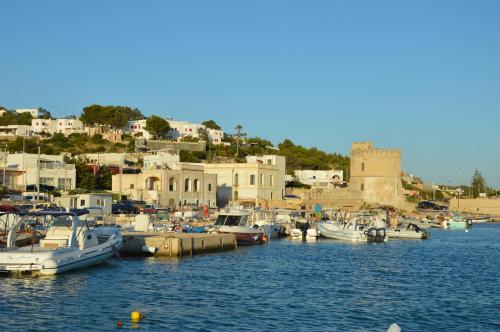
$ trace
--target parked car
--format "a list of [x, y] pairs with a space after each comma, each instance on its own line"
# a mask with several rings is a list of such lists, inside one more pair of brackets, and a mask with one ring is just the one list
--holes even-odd
[[112, 213], [115, 214], [136, 214], [139, 212], [138, 208], [128, 202], [119, 202], [112, 204]]
[[423, 201], [418, 203], [417, 208], [423, 210], [446, 210], [450, 209], [447, 206], [443, 205], [439, 205], [434, 202], [430, 201]]

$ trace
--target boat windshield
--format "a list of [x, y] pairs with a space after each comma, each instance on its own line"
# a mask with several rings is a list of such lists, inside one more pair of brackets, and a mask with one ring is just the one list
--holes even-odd
[[247, 218], [246, 216], [234, 215], [219, 215], [215, 223], [215, 225], [234, 226], [244, 226], [246, 223]]
[[224, 222], [227, 216], [225, 215], [219, 215], [217, 218], [217, 219], [214, 224], [217, 225], [224, 225]]

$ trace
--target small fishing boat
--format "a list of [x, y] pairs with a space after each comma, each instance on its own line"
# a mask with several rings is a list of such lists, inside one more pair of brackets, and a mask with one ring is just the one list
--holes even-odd
[[469, 229], [472, 225], [472, 221], [469, 219], [465, 219], [458, 213], [457, 213], [450, 218], [446, 221], [447, 227], [447, 228], [452, 229]]
[[362, 242], [377, 243], [386, 242], [388, 239], [386, 229], [382, 227], [372, 227], [364, 223], [359, 222], [357, 219], [352, 219], [346, 223], [334, 221], [322, 221], [317, 224], [317, 229], [320, 235], [320, 236], [332, 239], [354, 242]]
[[226, 211], [221, 211], [218, 216], [214, 224], [215, 231], [219, 233], [228, 233], [235, 234], [238, 245], [245, 245], [262, 244], [266, 243], [268, 238], [263, 229], [259, 228], [259, 225], [254, 224], [251, 217], [252, 215], [250, 211], [246, 210], [228, 210]]
[[[71, 212], [53, 211], [36, 211], [19, 214], [21, 217], [9, 232], [6, 248], [0, 254], [0, 272], [7, 273], [19, 273], [28, 272], [41, 275], [53, 275], [99, 263], [113, 256], [121, 248], [122, 240], [118, 227], [99, 227], [95, 230], [89, 227], [87, 223], [78, 218], [82, 215], [89, 213], [85, 210]], [[34, 217], [51, 217], [52, 221], [47, 231], [45, 238], [41, 240], [39, 244], [20, 248], [15, 245], [17, 236], [17, 228], [28, 218]]]
[[423, 229], [416, 225], [411, 223], [406, 224], [400, 224], [393, 228], [387, 228], [386, 231], [389, 238], [400, 239], [428, 239], [430, 234], [427, 230]]
[[473, 224], [476, 223], [480, 223], [491, 222], [491, 217], [489, 216], [482, 216], [476, 215], [478, 216], [469, 216], [465, 218], [468, 221]]

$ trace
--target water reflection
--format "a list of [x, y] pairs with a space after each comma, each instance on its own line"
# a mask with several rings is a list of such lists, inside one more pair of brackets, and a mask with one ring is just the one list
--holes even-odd
[[[239, 248], [235, 251], [189, 257], [185, 259], [135, 258], [120, 258], [92, 268], [48, 278], [17, 277], [0, 279], [0, 309], [3, 313], [0, 324], [6, 330], [46, 329], [51, 330], [113, 330], [118, 320], [124, 320], [124, 329], [135, 328], [146, 330], [206, 330], [210, 331], [259, 330], [384, 330], [395, 321], [406, 330], [497, 330], [500, 304], [500, 242], [500, 225], [482, 225], [473, 228], [471, 232], [433, 231], [430, 241], [391, 241], [385, 244], [363, 245], [324, 240], [316, 242], [274, 241], [265, 246]], [[147, 318], [136, 326], [129, 321], [130, 311], [141, 311]]]

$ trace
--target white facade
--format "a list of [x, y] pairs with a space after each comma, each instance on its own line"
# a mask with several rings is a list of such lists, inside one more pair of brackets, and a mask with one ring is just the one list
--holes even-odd
[[77, 119], [64, 119], [32, 119], [32, 128], [33, 132], [38, 133], [47, 133], [53, 135], [56, 133], [60, 133], [67, 136], [73, 133], [85, 133], [85, 128], [83, 122]]
[[128, 164], [137, 161], [137, 158], [133, 156], [128, 153], [90, 153], [86, 154], [79, 155], [82, 157], [88, 159], [89, 163], [98, 165], [103, 166], [118, 166]]
[[222, 140], [224, 136], [224, 132], [222, 130], [218, 130], [209, 128], [207, 128], [208, 137], [210, 141], [211, 142], [215, 145], [217, 145], [222, 144]]
[[170, 134], [173, 139], [180, 140], [185, 137], [190, 136], [194, 138], [200, 138], [200, 131], [206, 131], [209, 139], [212, 143], [217, 145], [221, 144], [224, 133], [222, 130], [218, 130], [209, 128], [201, 124], [197, 124], [184, 121], [177, 121], [172, 119], [168, 119], [169, 124], [172, 129]]
[[33, 118], [38, 118], [39, 116], [39, 110], [37, 109], [16, 109], [15, 112], [19, 114], [26, 113], [30, 113]]
[[200, 129], [204, 130], [206, 127], [200, 124], [196, 124], [185, 121], [177, 121], [172, 119], [168, 119], [169, 124], [171, 128], [170, 136], [174, 139], [179, 140], [187, 136], [190, 136], [194, 138], [198, 138]]
[[145, 129], [146, 125], [146, 119], [141, 119], [143, 120], [136, 120], [128, 121], [128, 122], [125, 128], [123, 128], [123, 132], [127, 134], [129, 134], [136, 137], [143, 137], [148, 140], [152, 139], [152, 135]]
[[27, 125], [8, 125], [6, 126], [0, 126], [0, 137], [3, 138], [14, 138], [18, 136], [25, 137], [32, 137], [33, 135], [32, 127]]
[[[200, 138], [200, 130], [207, 131], [208, 139], [214, 144], [221, 144], [224, 133], [222, 130], [218, 130], [207, 128], [204, 125], [192, 123], [185, 121], [178, 121], [171, 119], [166, 119], [171, 128], [169, 134], [171, 139], [180, 141], [182, 139], [188, 136], [195, 138]], [[143, 137], [148, 140], [153, 138], [151, 134], [145, 129], [146, 125], [146, 118], [141, 120], [137, 120], [129, 121], [127, 125], [123, 130], [123, 132], [136, 137]]]
[[138, 200], [143, 200], [149, 203], [156, 204], [162, 207], [178, 207], [182, 205], [190, 205], [216, 207], [216, 193], [217, 179], [216, 175], [205, 173], [202, 164], [176, 163], [170, 164], [170, 168], [151, 167], [138, 174], [118, 174], [112, 176], [112, 188], [113, 192], [118, 193], [131, 199]]
[[58, 189], [71, 190], [76, 188], [76, 172], [74, 164], [66, 164], [63, 160], [64, 155], [40, 155], [39, 164], [38, 168], [38, 160], [39, 156], [36, 154], [28, 154], [16, 153], [14, 154], [7, 154], [7, 169], [13, 171], [20, 171], [24, 172], [24, 176], [17, 177], [21, 183], [13, 184], [17, 187], [23, 187], [27, 185], [37, 185], [39, 176], [39, 184], [43, 184], [53, 186]]
[[259, 201], [278, 200], [282, 199], [285, 192], [285, 182], [286, 160], [284, 156], [268, 155], [263, 156], [251, 156], [247, 157], [247, 163], [203, 164], [206, 173], [217, 174], [217, 201], [219, 206], [225, 206], [229, 201], [248, 200]]
[[112, 193], [90, 193], [88, 194], [81, 194], [64, 196], [64, 197], [55, 198], [55, 203], [59, 206], [69, 209], [74, 208], [81, 209], [92, 208], [100, 208], [101, 211], [94, 211], [94, 209], [90, 211], [95, 215], [99, 215], [100, 212], [103, 216], [107, 216], [111, 215], [112, 211]]
[[342, 182], [343, 180], [343, 170], [296, 170], [295, 175], [296, 179], [303, 183], [307, 185], [319, 187], [332, 187]]
[[160, 167], [164, 165], [168, 165], [172, 163], [180, 163], [180, 157], [178, 153], [173, 153], [166, 151], [159, 151], [159, 152], [152, 154], [145, 155], [143, 158], [143, 168], [146, 169], [155, 168]]

